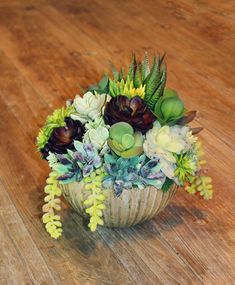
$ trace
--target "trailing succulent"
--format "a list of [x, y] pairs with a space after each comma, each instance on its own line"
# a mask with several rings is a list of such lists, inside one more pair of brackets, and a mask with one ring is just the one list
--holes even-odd
[[104, 168], [107, 174], [104, 178], [103, 185], [105, 188], [114, 189], [116, 195], [119, 197], [124, 189], [130, 189], [136, 186], [141, 189], [148, 185], [152, 185], [159, 189], [161, 188], [165, 181], [165, 175], [161, 171], [161, 167], [158, 159], [148, 160], [145, 155], [137, 156], [128, 159], [108, 154], [104, 155]]

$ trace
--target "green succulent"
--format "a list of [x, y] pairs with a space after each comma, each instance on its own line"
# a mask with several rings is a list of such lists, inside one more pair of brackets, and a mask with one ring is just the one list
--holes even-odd
[[63, 107], [59, 109], [56, 109], [52, 114], [48, 116], [45, 124], [41, 130], [40, 130], [36, 140], [36, 144], [37, 148], [39, 151], [44, 148], [44, 147], [48, 141], [53, 130], [54, 129], [58, 127], [62, 127], [66, 125], [65, 120], [66, 117], [70, 117], [71, 114], [75, 112], [75, 110], [73, 106], [71, 105], [65, 108]]
[[193, 176], [194, 176], [197, 170], [197, 159], [193, 152], [188, 152], [183, 154], [177, 155], [175, 155], [176, 161], [175, 177], [176, 175], [182, 185], [187, 181]]
[[91, 91], [93, 93], [95, 92], [99, 94], [107, 94], [109, 90], [109, 77], [106, 75], [105, 74], [101, 80], [100, 80], [98, 84], [90, 85], [87, 91]]
[[[114, 80], [110, 80], [109, 91], [110, 95], [115, 97], [118, 95], [128, 95], [132, 97], [135, 95], [145, 98], [143, 99], [152, 111], [159, 98], [163, 95], [166, 82], [166, 74], [167, 76], [166, 68], [163, 63], [164, 56], [156, 58], [154, 55], [152, 66], [149, 65], [149, 61], [147, 51], [144, 59], [142, 62], [137, 62], [135, 54], [133, 54], [129, 69], [127, 73], [122, 68], [119, 73], [114, 67], [112, 68]], [[124, 90], [124, 86], [128, 94], [123, 94], [119, 92]]]
[[176, 123], [176, 121], [183, 117], [185, 110], [183, 101], [179, 98], [177, 92], [173, 90], [169, 89], [166, 89], [163, 94], [163, 96], [159, 99], [154, 108], [154, 113], [158, 119], [158, 120], [161, 124], [162, 125], [169, 124], [167, 125], [172, 125]]
[[137, 96], [144, 98], [145, 94], [145, 85], [142, 85], [142, 84], [137, 88], [134, 87], [134, 83], [133, 80], [130, 80], [130, 76], [127, 76], [126, 80], [122, 79], [120, 81], [110, 80], [109, 87], [109, 92], [112, 97], [116, 97], [119, 95], [124, 95], [128, 97], [129, 99], [134, 97]]
[[130, 124], [124, 122], [120, 122], [111, 126], [109, 130], [109, 135], [108, 144], [111, 149], [118, 155], [124, 158], [128, 158], [136, 156], [142, 153], [143, 151], [143, 139], [144, 141], [143, 135], [139, 132], [134, 132], [134, 130]]

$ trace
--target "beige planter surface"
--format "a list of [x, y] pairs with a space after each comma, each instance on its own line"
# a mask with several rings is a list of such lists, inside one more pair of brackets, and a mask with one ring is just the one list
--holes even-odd
[[[112, 191], [105, 189], [104, 188], [103, 193], [106, 197], [105, 203], [106, 207], [103, 217], [104, 221], [104, 226], [109, 227], [128, 227], [152, 218], [156, 214], [157, 214], [166, 207], [171, 198], [174, 194], [177, 188], [178, 187], [174, 184], [166, 193], [151, 186], [149, 186], [142, 190], [135, 188], [123, 191], [120, 197], [116, 197]], [[85, 212], [85, 207], [83, 202], [88, 195], [88, 191], [84, 189], [84, 184], [82, 183], [75, 182], [65, 185], [61, 185], [62, 190], [65, 198], [73, 208], [75, 210], [82, 216], [85, 218], [88, 218], [88, 216]]]

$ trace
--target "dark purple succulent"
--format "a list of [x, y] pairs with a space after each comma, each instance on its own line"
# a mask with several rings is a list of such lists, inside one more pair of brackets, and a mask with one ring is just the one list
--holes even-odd
[[73, 142], [74, 140], [81, 141], [84, 133], [85, 129], [81, 122], [78, 120], [74, 120], [68, 117], [65, 118], [65, 123], [66, 125], [62, 127], [58, 127], [53, 130], [47, 143], [41, 151], [43, 158], [46, 158], [49, 154], [49, 152], [61, 154], [67, 153], [67, 149], [71, 149], [72, 150], [74, 149]]
[[130, 99], [128, 97], [121, 95], [113, 98], [106, 104], [104, 115], [104, 119], [106, 124], [112, 125], [118, 122], [126, 122], [130, 124], [136, 131], [139, 131], [144, 134], [153, 127], [153, 123], [156, 119], [156, 118], [146, 104], [140, 97], [136, 96]]

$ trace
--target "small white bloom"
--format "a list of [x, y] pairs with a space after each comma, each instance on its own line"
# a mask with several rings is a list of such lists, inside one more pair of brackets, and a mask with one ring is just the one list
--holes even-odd
[[109, 137], [109, 132], [107, 128], [103, 126], [100, 126], [96, 128], [97, 129], [92, 128], [88, 130], [87, 131], [84, 136], [83, 141], [83, 142], [87, 143], [91, 143], [96, 149], [100, 150], [104, 148], [106, 146], [108, 137]]
[[86, 92], [83, 97], [81, 97], [77, 95], [75, 99], [73, 104], [76, 110], [76, 114], [71, 114], [71, 118], [75, 120], [79, 120], [83, 123], [85, 123], [91, 120], [93, 120], [100, 116], [101, 116], [102, 110], [105, 103], [107, 99], [107, 95], [105, 94], [94, 94], [91, 92]]
[[95, 129], [101, 126], [104, 127], [108, 128], [109, 126], [105, 124], [103, 117], [97, 117], [94, 121], [90, 121], [85, 124], [85, 128], [88, 130], [91, 129]]

